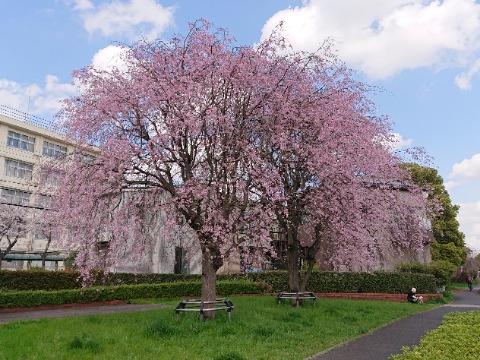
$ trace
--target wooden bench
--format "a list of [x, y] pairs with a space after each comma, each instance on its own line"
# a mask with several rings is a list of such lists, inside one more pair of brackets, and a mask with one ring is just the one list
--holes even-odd
[[294, 299], [297, 307], [298, 306], [302, 300], [311, 299], [315, 306], [317, 297], [314, 292], [280, 292], [276, 297], [279, 305], [281, 303], [283, 299]]
[[236, 306], [227, 298], [222, 298], [212, 301], [204, 301], [197, 299], [182, 300], [177, 306], [174, 310], [178, 319], [180, 312], [199, 312], [200, 319], [204, 321], [204, 313], [214, 311], [225, 310], [227, 313], [230, 320], [231, 318], [231, 314]]

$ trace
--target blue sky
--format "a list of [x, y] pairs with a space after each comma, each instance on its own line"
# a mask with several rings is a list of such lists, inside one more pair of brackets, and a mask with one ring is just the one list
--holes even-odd
[[59, 108], [59, 100], [76, 93], [71, 81], [71, 72], [89, 64], [104, 66], [111, 62], [119, 43], [129, 44], [143, 36], [150, 38], [169, 38], [176, 33], [185, 33], [188, 23], [203, 17], [220, 27], [227, 27], [241, 45], [252, 45], [264, 38], [279, 21], [284, 21], [286, 35], [296, 49], [314, 51], [325, 38], [334, 38], [341, 59], [358, 72], [359, 79], [373, 85], [380, 85], [386, 91], [371, 97], [377, 104], [379, 114], [389, 115], [395, 124], [395, 131], [402, 145], [423, 147], [434, 160], [434, 165], [444, 179], [453, 202], [461, 206], [459, 220], [468, 246], [480, 252], [480, 124], [478, 120], [480, 89], [480, 1], [468, 0], [295, 0], [28, 0], [0, 0], [2, 19], [0, 23], [0, 104], [50, 120]]

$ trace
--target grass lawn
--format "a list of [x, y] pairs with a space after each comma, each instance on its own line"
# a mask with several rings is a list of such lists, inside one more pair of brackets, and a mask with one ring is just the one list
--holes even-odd
[[[466, 282], [461, 282], [459, 283], [451, 283], [447, 284], [446, 289], [448, 291], [461, 289], [462, 290], [467, 290], [468, 288], [468, 286]], [[474, 284], [474, 286], [477, 285], [477, 281], [475, 281]]]
[[0, 359], [83, 359], [196, 359], [222, 360], [265, 359], [301, 359], [397, 319], [416, 312], [425, 311], [435, 306], [430, 304], [414, 305], [407, 303], [349, 300], [318, 299], [316, 307], [310, 304], [297, 308], [287, 304], [277, 305], [274, 296], [246, 296], [231, 298], [236, 306], [230, 322], [225, 312], [220, 312], [214, 321], [200, 322], [197, 314], [189, 313], [177, 320], [173, 307], [179, 300], [161, 301], [172, 305], [169, 309], [141, 312], [56, 319], [46, 319], [14, 322], [0, 326]]

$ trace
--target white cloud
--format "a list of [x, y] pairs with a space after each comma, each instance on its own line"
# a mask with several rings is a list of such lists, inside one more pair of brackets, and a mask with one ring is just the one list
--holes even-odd
[[[0, 105], [4, 105], [16, 110], [47, 119], [52, 118], [62, 107], [61, 101], [78, 94], [79, 86], [68, 83], [61, 83], [58, 77], [49, 74], [45, 76], [45, 82], [42, 84], [22, 84], [6, 79], [0, 79]], [[110, 45], [98, 51], [92, 58], [92, 66], [99, 70], [110, 70], [115, 67], [122, 71], [126, 66], [122, 59], [122, 55], [127, 49], [123, 47]]]
[[94, 4], [89, 0], [76, 0], [75, 3], [75, 7], [74, 5], [75, 10], [84, 11], [90, 10], [94, 9]]
[[445, 188], [448, 190], [450, 190], [460, 185], [460, 183], [455, 181], [446, 181], [444, 184]]
[[174, 7], [164, 7], [155, 0], [131, 0], [124, 2], [114, 0], [96, 7], [88, 0], [77, 0], [75, 9], [79, 11], [86, 31], [91, 35], [97, 32], [106, 37], [119, 36], [125, 36], [132, 40], [136, 40], [141, 36], [151, 39], [158, 38], [163, 31], [174, 23], [173, 19]]
[[393, 133], [391, 134], [392, 138], [392, 149], [395, 150], [400, 150], [404, 148], [406, 148], [412, 145], [413, 141], [412, 139], [405, 139], [401, 134], [397, 133]]
[[409, 147], [413, 142], [413, 140], [411, 139], [405, 139], [401, 134], [397, 133], [390, 133], [387, 138], [377, 139], [378, 140], [382, 143], [385, 148], [391, 151], [396, 152]]
[[465, 72], [458, 74], [455, 78], [455, 82], [458, 87], [463, 90], [470, 90], [471, 88], [471, 82], [475, 75], [477, 75], [480, 70], [480, 59], [479, 59], [474, 62], [470, 66]]
[[8, 80], [0, 79], [0, 94], [1, 104], [20, 111], [46, 118], [54, 116], [61, 108], [61, 100], [76, 94], [77, 87], [71, 84], [60, 83], [58, 78], [53, 75], [47, 75], [45, 79], [45, 84], [41, 85], [36, 84], [24, 85]]
[[476, 252], [480, 252], [480, 202], [474, 202], [470, 203], [466, 203], [460, 204], [460, 209], [457, 218], [460, 224], [460, 229], [465, 235], [465, 241], [468, 247], [472, 248]]
[[95, 69], [100, 70], [111, 70], [112, 68], [116, 68], [120, 70], [126, 69], [126, 65], [122, 58], [125, 53], [128, 50], [124, 47], [110, 45], [98, 51], [93, 57], [92, 61], [92, 65]]
[[315, 51], [325, 38], [330, 37], [338, 42], [337, 48], [342, 59], [351, 66], [364, 72], [372, 78], [386, 78], [397, 74], [404, 70], [425, 67], [440, 69], [448, 67], [462, 68], [465, 72], [457, 77], [455, 81], [461, 89], [468, 89], [471, 79], [480, 70], [476, 60], [480, 55], [480, 5], [472, 0], [366, 0], [360, 2], [356, 0], [304, 0], [302, 6], [283, 10], [273, 15], [264, 26], [261, 39], [266, 38], [280, 21], [284, 22], [285, 35], [296, 49]]
[[470, 159], [465, 159], [458, 163], [456, 163], [452, 166], [452, 170], [447, 177], [459, 183], [460, 183], [472, 180], [480, 179], [480, 153], [473, 155]]

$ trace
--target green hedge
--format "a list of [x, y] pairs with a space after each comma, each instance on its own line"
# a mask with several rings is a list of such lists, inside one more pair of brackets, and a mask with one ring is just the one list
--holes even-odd
[[[307, 290], [317, 292], [367, 292], [390, 293], [406, 293], [412, 287], [416, 287], [421, 293], [436, 293], [435, 277], [430, 274], [391, 272], [375, 272], [371, 273], [351, 272], [331, 272], [313, 271]], [[0, 290], [56, 290], [80, 288], [81, 284], [78, 280], [79, 276], [78, 272], [50, 271], [0, 271]], [[116, 273], [111, 275], [105, 280], [98, 277], [96, 285], [146, 284], [200, 281], [201, 276], [194, 274], [187, 275], [175, 274], [134, 274]], [[242, 274], [220, 274], [216, 277], [219, 281], [226, 280], [250, 280], [256, 282], [262, 282], [270, 285], [275, 292], [287, 290], [287, 273], [283, 271], [267, 271], [263, 272]]]
[[156, 284], [160, 283], [181, 282], [190, 282], [201, 281], [201, 274], [145, 274], [123, 273], [111, 273], [105, 278], [99, 274], [96, 281], [96, 285], [111, 285], [134, 284]]
[[[72, 289], [81, 288], [82, 284], [79, 272], [73, 271], [20, 270], [16, 271], [0, 270], [0, 290], [51, 290]], [[122, 273], [110, 273], [106, 279], [102, 275], [98, 275], [94, 285], [113, 285], [161, 283], [171, 282], [200, 281], [200, 275], [194, 274], [144, 274]]]
[[409, 263], [405, 263], [397, 265], [397, 270], [401, 272], [410, 273], [418, 273], [431, 274], [435, 277], [437, 286], [445, 285], [451, 282], [451, 278], [454, 273], [457, 269], [457, 266], [446, 260], [438, 260], [428, 263], [428, 264], [416, 262]]
[[[145, 298], [167, 298], [201, 296], [201, 284], [198, 282], [170, 282], [172, 283], [128, 285], [97, 287], [52, 291], [38, 290], [40, 291], [26, 291], [8, 292], [0, 293], [0, 308], [23, 307], [31, 307], [43, 305], [56, 305], [70, 303], [85, 303], [97, 301], [126, 300]], [[216, 287], [218, 295], [241, 294], [259, 294], [259, 284], [249, 281], [219, 281]]]
[[[320, 292], [328, 292], [399, 293], [407, 293], [412, 287], [416, 287], [418, 292], [427, 293], [436, 293], [436, 288], [435, 277], [430, 274], [407, 273], [395, 272], [375, 272], [371, 273], [353, 272], [330, 272], [314, 271], [307, 287], [307, 291]], [[248, 279], [258, 282], [263, 282], [272, 286], [274, 292], [284, 291], [287, 289], [288, 279], [286, 271], [270, 271], [257, 273], [219, 275], [218, 279], [233, 280]], [[306, 273], [302, 272], [301, 277]]]
[[81, 283], [79, 280], [79, 272], [59, 271], [54, 271], [34, 270], [26, 271], [20, 270], [16, 271], [0, 270], [0, 290], [15, 290], [19, 291], [24, 290], [50, 290], [73, 289], [81, 287]]

